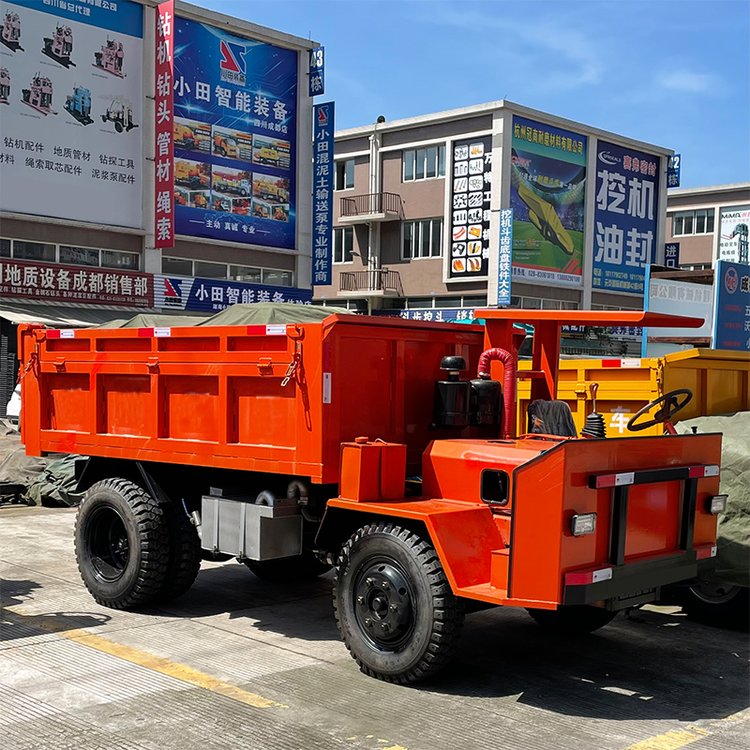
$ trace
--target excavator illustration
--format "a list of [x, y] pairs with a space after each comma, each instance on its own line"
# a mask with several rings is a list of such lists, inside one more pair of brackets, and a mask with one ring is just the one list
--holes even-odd
[[556, 188], [548, 188], [536, 185], [532, 186], [532, 180], [526, 169], [514, 163], [511, 170], [513, 184], [516, 189], [518, 196], [528, 209], [529, 220], [544, 239], [556, 245], [569, 255], [573, 255], [574, 249], [573, 239], [563, 225], [553, 204], [540, 195], [538, 191], [542, 191], [552, 196], [565, 196], [564, 202], [569, 202], [583, 189], [585, 172], [583, 168], [568, 185]]

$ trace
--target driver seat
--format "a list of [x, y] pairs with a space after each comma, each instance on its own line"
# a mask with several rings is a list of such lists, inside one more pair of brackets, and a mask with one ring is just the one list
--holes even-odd
[[563, 437], [577, 437], [577, 432], [570, 408], [565, 401], [537, 399], [531, 402], [527, 410], [528, 424], [527, 431], [531, 434], [542, 434], [555, 435]]

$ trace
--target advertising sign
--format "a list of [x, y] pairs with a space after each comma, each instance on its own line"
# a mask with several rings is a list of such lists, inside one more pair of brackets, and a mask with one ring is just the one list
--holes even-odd
[[324, 94], [324, 60], [325, 56], [323, 47], [319, 47], [309, 51], [309, 96], [312, 97]]
[[231, 305], [238, 303], [279, 302], [303, 304], [311, 304], [312, 291], [299, 289], [246, 283], [245, 282], [210, 279], [175, 277], [160, 275], [154, 275], [154, 306], [163, 309], [213, 312], [222, 310]]
[[295, 247], [297, 52], [235, 36], [224, 31], [192, 20], [177, 18], [175, 22], [174, 105], [174, 178], [175, 230], [177, 234], [207, 237], [220, 240], [291, 249]]
[[681, 154], [673, 154], [669, 159], [667, 174], [667, 188], [675, 188], [680, 186], [681, 170]]
[[653, 262], [657, 231], [659, 180], [659, 157], [599, 140], [597, 150], [595, 225], [593, 273], [592, 288], [628, 293], [643, 294], [645, 267]]
[[313, 183], [313, 234], [312, 285], [330, 285], [332, 281], [332, 243], [334, 164], [333, 158], [334, 150], [334, 129], [335, 107], [333, 101], [313, 106], [314, 125], [313, 129], [314, 147], [313, 158], [314, 162]]
[[514, 116], [513, 123], [511, 165], [511, 206], [514, 210], [513, 237], [513, 275], [516, 279], [571, 286], [580, 286], [582, 282], [583, 242], [585, 203], [587, 140], [585, 136], [545, 124]]
[[2, 106], [2, 135], [0, 139], [0, 208], [7, 211], [139, 228], [143, 225], [142, 194], [142, 88], [143, 6], [128, 0], [3, 0], [0, 4], [0, 102]]
[[746, 351], [750, 351], [750, 265], [720, 261], [716, 264], [715, 281], [714, 348]]
[[454, 142], [452, 148], [451, 240], [448, 273], [448, 279], [469, 281], [488, 276], [492, 154], [491, 137], [487, 136]]
[[78, 302], [90, 304], [128, 306], [149, 308], [153, 306], [152, 276], [148, 274], [97, 268], [86, 268], [48, 263], [40, 263], [2, 259], [0, 263], [0, 298], [23, 298], [51, 302]]
[[437, 308], [390, 310], [373, 310], [372, 314], [377, 316], [396, 317], [407, 320], [418, 320], [428, 322], [472, 323], [474, 320], [474, 314], [475, 308], [471, 307], [467, 308]]
[[680, 265], [680, 242], [672, 242], [670, 243], [665, 243], [665, 267], [669, 268], [678, 269]]
[[746, 264], [750, 263], [749, 242], [750, 214], [750, 206], [738, 206], [722, 209], [720, 215], [720, 226], [719, 259], [730, 262]]
[[173, 95], [174, 81], [173, 53], [174, 49], [174, 0], [167, 0], [159, 5], [156, 10], [155, 85], [155, 202], [154, 220], [155, 248], [169, 248], [174, 246], [174, 159], [173, 118], [174, 99]]
[[500, 211], [500, 233], [498, 267], [498, 291], [497, 306], [509, 306], [511, 303], [511, 278], [512, 256], [512, 237], [513, 209], [504, 209]]

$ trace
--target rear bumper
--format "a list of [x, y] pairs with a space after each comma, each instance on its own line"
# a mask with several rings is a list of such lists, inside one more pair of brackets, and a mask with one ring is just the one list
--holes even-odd
[[659, 587], [696, 578], [699, 572], [703, 573], [711, 570], [715, 564], [715, 558], [698, 559], [694, 549], [679, 554], [654, 560], [625, 564], [611, 568], [611, 577], [594, 583], [564, 585], [562, 605], [584, 605], [604, 601], [608, 609], [617, 610], [654, 600], [658, 597]]

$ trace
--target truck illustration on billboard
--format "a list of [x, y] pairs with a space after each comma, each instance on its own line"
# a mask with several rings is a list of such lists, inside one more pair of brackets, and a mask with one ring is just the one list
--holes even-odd
[[256, 164], [287, 170], [290, 168], [290, 142], [283, 140], [255, 135], [253, 138], [253, 162]]
[[212, 186], [214, 191], [230, 195], [235, 195], [245, 197], [252, 195], [252, 181], [251, 174], [243, 171], [227, 169], [218, 169], [214, 168]]
[[174, 166], [175, 178], [175, 184], [181, 186], [194, 190], [206, 189], [210, 187], [211, 181], [211, 170], [210, 165], [200, 162], [182, 159], [177, 159]]

